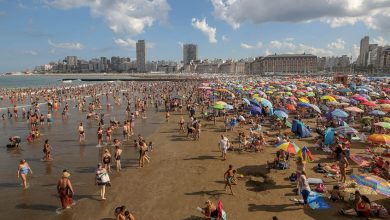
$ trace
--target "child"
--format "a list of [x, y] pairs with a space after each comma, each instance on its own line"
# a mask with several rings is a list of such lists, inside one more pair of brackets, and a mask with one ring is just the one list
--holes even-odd
[[329, 196], [330, 200], [332, 200], [334, 202], [338, 201], [342, 198], [341, 193], [339, 189], [339, 186], [338, 185], [334, 185], [332, 190], [328, 193], [330, 193], [330, 198]]
[[150, 141], [148, 147], [149, 151], [153, 151], [154, 147], [153, 143], [151, 142]]

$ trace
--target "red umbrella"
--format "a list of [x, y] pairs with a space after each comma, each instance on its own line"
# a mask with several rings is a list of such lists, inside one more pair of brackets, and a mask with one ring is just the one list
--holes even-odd
[[377, 100], [378, 103], [383, 104], [390, 104], [390, 100], [386, 100], [382, 99], [381, 100]]
[[367, 101], [363, 102], [360, 104], [368, 106], [373, 106], [371, 107], [377, 106], [374, 102]]

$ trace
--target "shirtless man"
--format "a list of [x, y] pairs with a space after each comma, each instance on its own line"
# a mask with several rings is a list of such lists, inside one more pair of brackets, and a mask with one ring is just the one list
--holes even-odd
[[84, 128], [82, 123], [80, 122], [78, 129], [79, 135], [79, 142], [84, 141], [85, 141], [85, 133]]
[[233, 182], [234, 174], [233, 166], [231, 165], [230, 164], [228, 170], [224, 173], [225, 187], [224, 187], [226, 192], [227, 191], [227, 187], [229, 187], [232, 195], [234, 195], [233, 191], [232, 190], [232, 186]]

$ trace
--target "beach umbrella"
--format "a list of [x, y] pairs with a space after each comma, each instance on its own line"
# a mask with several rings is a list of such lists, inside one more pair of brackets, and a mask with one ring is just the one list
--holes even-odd
[[252, 106], [250, 111], [251, 115], [258, 115], [262, 114], [262, 108], [261, 108], [257, 106]]
[[231, 105], [227, 104], [225, 106], [224, 104], [224, 109], [229, 110], [231, 110], [235, 108]]
[[276, 111], [282, 111], [286, 113], [287, 114], [290, 112], [286, 109], [282, 107], [280, 107], [273, 110]]
[[254, 106], [261, 107], [261, 106], [255, 99], [251, 99], [253, 100], [250, 100], [250, 104]]
[[368, 102], [363, 102], [360, 104], [367, 106], [371, 106], [372, 107], [377, 106], [374, 102], [366, 101]]
[[342, 126], [335, 128], [334, 129], [335, 132], [346, 135], [347, 134], [357, 134], [358, 132], [357, 130], [353, 128], [348, 126], [347, 124], [346, 126]]
[[300, 102], [306, 103], [310, 103], [311, 102], [307, 99], [308, 98], [302, 97], [298, 99]]
[[365, 111], [357, 107], [353, 106], [350, 107], [348, 107], [343, 110], [351, 112], [363, 113]]
[[315, 97], [315, 93], [313, 92], [308, 92], [306, 95], [306, 96], [311, 97]]
[[390, 146], [390, 135], [382, 134], [371, 134], [373, 135], [369, 135], [367, 140], [372, 142], [374, 143], [381, 144], [385, 144], [389, 146]]
[[309, 149], [307, 148], [309, 147], [304, 146], [302, 149], [301, 148], [297, 154], [297, 156], [301, 157], [304, 160], [302, 161], [311, 162], [313, 161], [313, 159], [312, 155]]
[[383, 179], [377, 176], [370, 174], [353, 174], [349, 177], [354, 180], [359, 184], [361, 185], [370, 187], [378, 193], [384, 195], [388, 197], [390, 197], [390, 183]]
[[222, 101], [219, 101], [215, 102], [215, 105], [222, 105], [223, 106], [227, 104], [226, 102]]
[[248, 105], [250, 105], [250, 101], [246, 98], [243, 98], [243, 101]]
[[213, 108], [219, 110], [223, 110], [225, 107], [225, 105], [221, 105], [217, 104], [213, 106]]
[[377, 99], [377, 103], [382, 104], [390, 104], [390, 100], [382, 99], [378, 100]]
[[311, 107], [310, 103], [300, 102], [298, 102], [297, 105], [299, 107]]
[[390, 129], [390, 123], [388, 122], [377, 122], [379, 123], [375, 123], [374, 125], [382, 127], [388, 129]]
[[287, 120], [288, 116], [287, 113], [283, 111], [279, 110], [275, 110], [274, 113], [277, 117], [281, 119], [286, 118]]
[[317, 112], [321, 114], [322, 113], [319, 107], [313, 104], [309, 104], [309, 108], [310, 107]]
[[337, 100], [333, 97], [329, 95], [325, 95], [327, 96], [323, 96], [322, 95], [321, 100], [326, 100], [330, 102], [336, 101]]
[[297, 144], [290, 142], [284, 142], [277, 146], [277, 148], [281, 149], [282, 150], [292, 154], [296, 154], [300, 149]]
[[266, 99], [262, 99], [261, 102], [261, 104], [270, 108], [274, 108], [273, 107], [272, 103], [268, 100]]
[[329, 111], [329, 107], [328, 107], [325, 105], [320, 105], [319, 108], [324, 111], [327, 112]]
[[378, 116], [384, 116], [386, 113], [382, 111], [378, 110], [374, 110], [368, 113], [371, 115]]
[[380, 106], [382, 109], [386, 109], [390, 108], [390, 104], [380, 104]]
[[390, 117], [384, 117], [384, 121], [386, 122], [390, 122]]
[[348, 113], [347, 113], [344, 111], [340, 109], [336, 109], [332, 111], [331, 114], [332, 117], [336, 117], [343, 118], [348, 117]]
[[335, 101], [331, 101], [326, 103], [327, 105], [331, 105], [336, 106], [340, 104], [339, 102]]
[[327, 130], [326, 128], [324, 139], [324, 143], [325, 145], [329, 145], [334, 143], [334, 129], [332, 128], [328, 128]]
[[287, 104], [286, 107], [287, 110], [291, 111], [295, 111], [296, 110], [295, 106], [291, 104]]

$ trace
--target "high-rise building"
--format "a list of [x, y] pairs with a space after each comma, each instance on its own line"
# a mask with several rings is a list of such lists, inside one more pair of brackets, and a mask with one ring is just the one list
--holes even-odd
[[138, 43], [137, 41], [136, 45], [137, 69], [138, 72], [145, 72], [146, 70], [146, 48], [145, 41], [143, 40], [138, 40]]
[[198, 59], [198, 46], [195, 44], [184, 44], [183, 47], [183, 64], [186, 65], [190, 64], [190, 62]]
[[360, 45], [360, 53], [359, 57], [358, 62], [360, 66], [367, 66], [368, 61], [369, 43], [369, 38], [370, 37], [366, 36], [361, 40]]

